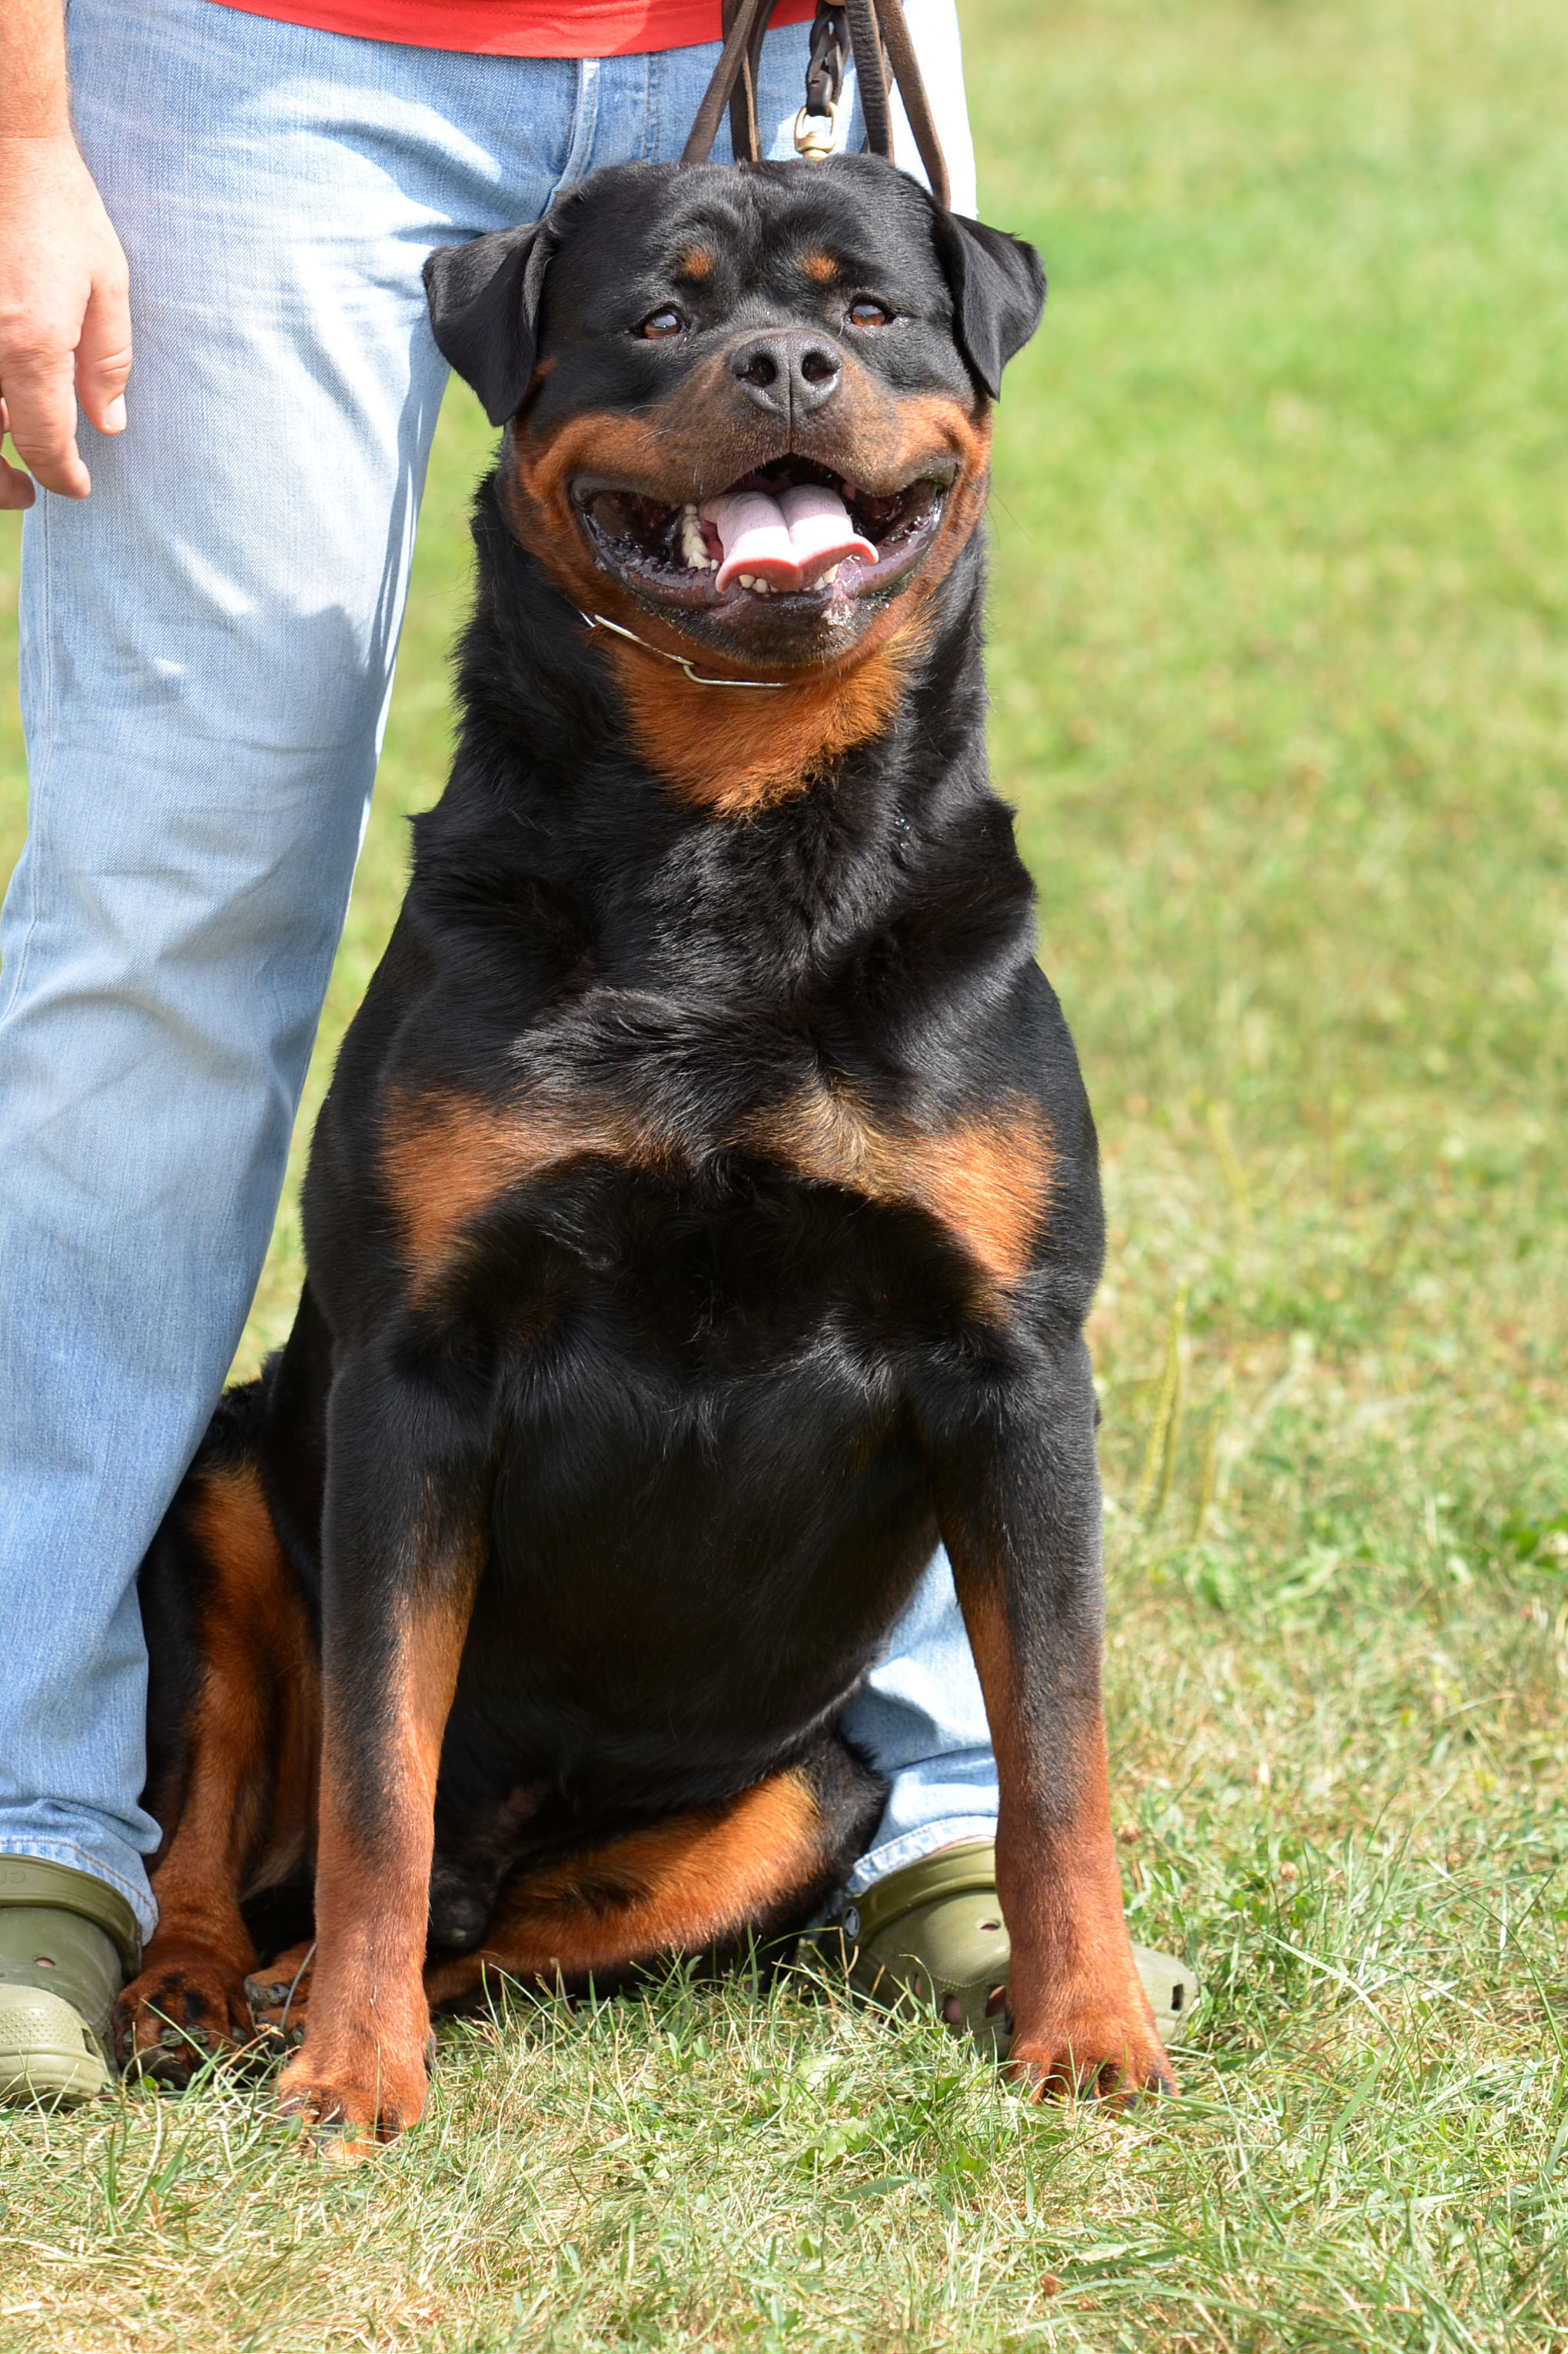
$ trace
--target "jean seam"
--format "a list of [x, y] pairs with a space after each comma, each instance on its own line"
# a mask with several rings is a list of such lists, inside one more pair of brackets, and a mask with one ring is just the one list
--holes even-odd
[[[2, 1023], [19, 1002], [24, 978], [38, 921], [38, 861], [32, 849], [43, 827], [44, 797], [41, 790], [42, 748], [53, 739], [53, 671], [35, 642], [30, 652], [35, 681], [41, 672], [43, 682], [37, 725], [28, 734], [37, 735], [40, 749], [36, 762], [31, 742], [25, 744], [28, 779], [27, 841], [25, 864], [26, 899], [21, 938], [0, 1014]], [[47, 490], [35, 493], [40, 502], [33, 539], [41, 544], [37, 560], [40, 575], [38, 634], [44, 651], [52, 643], [50, 541]]]
[[[19, 911], [21, 925], [19, 944], [11, 966], [5, 976], [8, 984], [0, 1011], [0, 1024], [4, 1023], [18, 1002], [38, 919], [37, 869], [38, 861], [30, 854], [37, 830], [37, 812], [29, 811], [27, 855], [25, 864], [26, 902]], [[37, 799], [35, 779], [35, 790], [30, 798]]]
[[572, 113], [562, 171], [552, 191], [546, 210], [551, 209], [561, 194], [578, 186], [593, 168], [593, 149], [597, 139], [601, 71], [599, 60], [587, 58], [577, 61]]

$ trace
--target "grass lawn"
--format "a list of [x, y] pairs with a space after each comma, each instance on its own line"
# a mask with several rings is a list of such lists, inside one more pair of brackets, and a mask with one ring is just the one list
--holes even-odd
[[[669, 1987], [571, 2018], [544, 2011], [445, 2031], [427, 2123], [374, 2165], [343, 2179], [301, 2159], [254, 2087], [223, 2083], [177, 2103], [124, 2097], [68, 2120], [0, 2122], [0, 2349], [1568, 2349], [1568, 1788], [1563, 1726], [1568, 1671], [1568, 1251], [1560, 1160], [1568, 1045], [1568, 10], [1532, 0], [974, 0], [965, 8], [986, 213], [1041, 244], [1054, 289], [1042, 336], [1012, 373], [1000, 415], [992, 631], [995, 763], [1040, 885], [1042, 958], [1068, 1009], [1101, 1121], [1113, 1242], [1092, 1335], [1105, 1411], [1112, 1775], [1134, 1935], [1191, 1955], [1210, 1989], [1180, 2062], [1185, 2099], [1128, 2118], [1027, 2110], [932, 2031], [892, 2028], [810, 1989]], [[466, 398], [444, 413], [379, 796], [309, 1090], [312, 1107], [403, 887], [406, 816], [440, 790], [449, 730], [442, 655], [464, 595], [464, 504], [487, 439]], [[297, 1284], [300, 1150], [242, 1363], [283, 1336]], [[0, 706], [0, 851], [21, 838], [21, 747], [11, 704]], [[10, 630], [17, 538], [0, 532], [0, 609]]]

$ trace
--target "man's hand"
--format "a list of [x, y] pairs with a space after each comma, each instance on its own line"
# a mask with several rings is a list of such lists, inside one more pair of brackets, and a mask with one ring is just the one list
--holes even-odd
[[[17, 454], [49, 490], [70, 498], [86, 497], [91, 482], [76, 444], [77, 403], [99, 431], [118, 434], [127, 422], [123, 393], [132, 361], [126, 260], [69, 130], [40, 135], [0, 135], [0, 440], [8, 430]], [[0, 457], [0, 509], [27, 507], [36, 498], [32, 478]]]

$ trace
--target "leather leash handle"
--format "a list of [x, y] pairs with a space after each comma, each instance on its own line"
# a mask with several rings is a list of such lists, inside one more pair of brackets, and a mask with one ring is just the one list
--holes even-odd
[[893, 156], [892, 123], [880, 29], [873, 0], [842, 0], [852, 41], [868, 151], [891, 161]]
[[943, 207], [950, 207], [950, 184], [945, 160], [901, 0], [874, 0], [887, 56], [932, 194]]
[[763, 154], [757, 102], [761, 48], [777, 0], [768, 0], [758, 9], [731, 101], [732, 154], [739, 160], [760, 161]]
[[[854, 58], [868, 151], [893, 160], [892, 118], [883, 44], [934, 196], [945, 207], [950, 202], [950, 183], [901, 0], [819, 0], [818, 21], [832, 13], [846, 21]], [[730, 107], [733, 153], [737, 161], [759, 161], [762, 144], [757, 109], [757, 81], [761, 48], [777, 0], [723, 0], [721, 54], [683, 151], [682, 162], [707, 162], [726, 105]]]
[[[708, 161], [726, 105], [730, 102], [744, 69], [749, 68], [753, 34], [759, 43], [776, 0], [725, 0], [723, 22], [725, 36], [721, 55], [702, 101], [680, 160], [698, 164]], [[741, 117], [756, 131], [755, 80], [741, 103], [748, 111]], [[750, 139], [751, 153], [740, 160], [757, 160], [757, 138]]]

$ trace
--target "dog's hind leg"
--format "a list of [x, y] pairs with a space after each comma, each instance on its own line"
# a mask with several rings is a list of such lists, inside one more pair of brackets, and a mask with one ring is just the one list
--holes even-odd
[[302, 2042], [316, 1942], [313, 1936], [285, 1948], [258, 1968], [246, 1981], [246, 1995], [260, 2040], [270, 2048], [285, 2052]]
[[115, 2006], [116, 2043], [122, 2068], [182, 2085], [206, 2058], [252, 2040], [244, 1978], [257, 1957], [239, 1907], [246, 1883], [301, 1862], [308, 1840], [317, 1684], [314, 1648], [302, 1603], [278, 1542], [251, 1439], [260, 1399], [246, 1391], [227, 1399], [143, 1564], [140, 1587], [153, 1661], [149, 1803], [164, 1833], [151, 1879], [160, 1917], [139, 1975]]
[[732, 1954], [749, 1938], [764, 1941], [803, 1927], [824, 1895], [842, 1885], [876, 1825], [885, 1788], [836, 1738], [725, 1804], [684, 1812], [546, 1866], [522, 1867], [505, 1888], [483, 1945], [465, 1955], [435, 1959], [426, 1975], [431, 2006], [460, 2004], [503, 1978], [546, 1992], [606, 1991], [660, 1960]]

